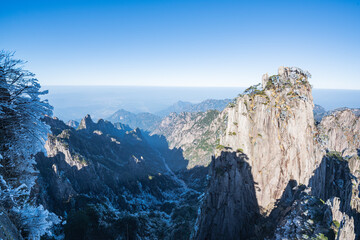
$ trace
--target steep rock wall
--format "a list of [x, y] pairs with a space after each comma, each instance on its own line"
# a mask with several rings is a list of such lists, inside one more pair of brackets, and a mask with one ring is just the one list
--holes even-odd
[[258, 203], [263, 211], [271, 210], [276, 200], [280, 198], [289, 180], [295, 180], [299, 183], [306, 185], [311, 175], [321, 154], [316, 147], [315, 128], [313, 113], [313, 100], [311, 92], [311, 87], [308, 81], [310, 75], [297, 68], [279, 68], [279, 74], [270, 77], [264, 76], [262, 88], [255, 86], [246, 90], [245, 94], [239, 97], [233, 105], [225, 109], [228, 119], [226, 134], [220, 139], [220, 144], [225, 147], [229, 147], [235, 150], [243, 152], [248, 156], [254, 180], [257, 184], [256, 194]]

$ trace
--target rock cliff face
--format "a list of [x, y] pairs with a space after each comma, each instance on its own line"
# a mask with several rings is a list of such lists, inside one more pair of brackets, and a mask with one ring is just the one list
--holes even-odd
[[344, 156], [354, 156], [358, 155], [360, 147], [360, 117], [356, 115], [353, 111], [349, 109], [342, 110], [336, 111], [327, 116], [323, 118], [319, 126], [327, 140], [327, 148], [333, 151], [340, 152]]
[[[327, 202], [331, 209], [332, 221], [336, 225], [334, 230], [339, 239], [356, 239], [354, 235], [359, 234], [359, 216], [359, 178], [358, 174], [351, 170], [349, 166], [352, 160], [342, 158], [338, 152], [328, 152], [323, 158], [321, 163], [310, 180], [309, 186], [311, 187], [311, 194]], [[359, 165], [357, 162], [357, 172], [359, 169]], [[357, 175], [353, 175], [354, 172]]]
[[297, 68], [279, 68], [279, 74], [264, 79], [262, 88], [255, 86], [246, 90], [245, 94], [239, 97], [233, 105], [225, 110], [228, 116], [226, 135], [221, 138], [220, 144], [242, 152], [248, 155], [254, 181], [258, 183], [256, 194], [259, 205], [263, 211], [271, 210], [276, 200], [280, 198], [287, 184], [291, 179], [303, 184], [307, 183], [315, 167], [317, 156], [316, 142], [314, 136], [316, 129], [313, 114], [313, 101], [311, 93], [311, 87], [308, 81], [310, 75]]
[[352, 175], [349, 166], [349, 161], [341, 157], [339, 153], [333, 152], [329, 152], [323, 158], [319, 167], [315, 170], [313, 175], [310, 180], [309, 187], [301, 186], [304, 190], [301, 190], [300, 195], [292, 200], [292, 204], [279, 207], [283, 202], [282, 198], [273, 212], [280, 212], [280, 214], [286, 214], [281, 217], [273, 218], [269, 217], [269, 220], [276, 220], [277, 225], [273, 239], [281, 239], [285, 238], [290, 239], [317, 239], [321, 237], [329, 239], [338, 239], [355, 240], [359, 234], [359, 213], [356, 207], [359, 200], [358, 187], [357, 185], [358, 179]]
[[344, 212], [351, 211], [351, 207], [352, 189], [352, 176], [350, 172], [349, 166], [347, 161], [335, 153], [328, 153], [323, 159], [321, 163], [310, 180], [309, 186], [311, 187], [312, 193], [313, 195], [317, 196], [325, 201], [333, 197], [337, 197], [340, 198], [341, 202], [340, 210]]

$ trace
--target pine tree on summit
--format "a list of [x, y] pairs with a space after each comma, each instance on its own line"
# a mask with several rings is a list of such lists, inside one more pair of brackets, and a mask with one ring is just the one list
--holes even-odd
[[34, 74], [22, 68], [24, 61], [13, 59], [13, 53], [0, 51], [0, 205], [18, 228], [21, 230], [23, 236], [32, 239], [38, 239], [49, 230], [52, 221], [58, 222], [58, 218], [53, 214], [50, 213], [41, 206], [34, 205], [34, 199], [30, 198], [30, 193], [35, 184], [36, 175], [34, 155], [42, 149], [48, 128], [41, 120], [43, 116], [52, 114], [52, 108], [47, 101], [40, 100], [40, 96], [46, 94], [48, 91], [40, 91], [41, 87]]

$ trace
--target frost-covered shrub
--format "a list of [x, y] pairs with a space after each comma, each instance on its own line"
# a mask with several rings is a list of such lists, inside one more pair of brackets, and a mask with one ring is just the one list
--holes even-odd
[[29, 239], [38, 239], [45, 234], [52, 235], [51, 231], [52, 225], [60, 223], [60, 219], [54, 214], [49, 212], [48, 210], [44, 209], [42, 205], [38, 206], [34, 206], [29, 204], [26, 204], [20, 207], [14, 207], [12, 210], [17, 213], [18, 220], [22, 223], [22, 231], [27, 235]]
[[36, 239], [46, 232], [54, 219], [45, 224], [46, 221], [54, 216], [40, 206], [35, 206], [29, 203], [35, 202], [30, 198], [31, 190], [35, 184], [36, 174], [34, 167], [35, 162], [34, 155], [38, 152], [42, 150], [45, 138], [49, 129], [40, 119], [45, 115], [51, 115], [52, 108], [47, 101], [40, 100], [40, 96], [46, 94], [48, 91], [40, 91], [41, 87], [33, 73], [23, 69], [24, 61], [13, 59], [13, 54], [4, 51], [0, 51], [0, 156], [0, 204], [8, 211], [18, 227], [21, 229], [23, 233], [27, 232], [29, 236], [25, 235], [26, 238]]

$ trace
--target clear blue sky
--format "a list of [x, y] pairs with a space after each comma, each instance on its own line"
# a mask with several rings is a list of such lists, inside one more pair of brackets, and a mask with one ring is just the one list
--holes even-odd
[[246, 86], [260, 82], [262, 73], [276, 74], [278, 66], [297, 66], [307, 70], [313, 74], [312, 84], [317, 88], [360, 89], [360, 0], [319, 1], [312, 0], [262, 1], [255, 0], [239, 1], [220, 0], [214, 1], [181, 0], [177, 1], [68, 1], [11, 1], [0, 0], [0, 49], [16, 51], [16, 57], [28, 60], [27, 68], [35, 72], [42, 85], [135, 85], [198, 86]]

